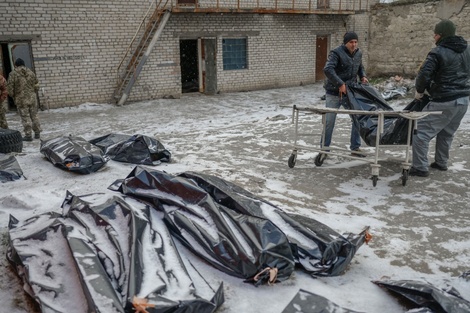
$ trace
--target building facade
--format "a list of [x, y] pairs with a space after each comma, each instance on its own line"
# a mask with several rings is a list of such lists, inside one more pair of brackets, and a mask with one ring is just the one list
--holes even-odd
[[[14, 58], [21, 57], [35, 71], [40, 82], [39, 100], [42, 105], [51, 108], [76, 106], [83, 103], [124, 103], [168, 97], [178, 98], [185, 92], [215, 93], [286, 87], [312, 83], [323, 79], [322, 69], [329, 50], [340, 44], [344, 33], [351, 30], [357, 32], [366, 63], [368, 51], [369, 7], [374, 3], [358, 0], [189, 0], [160, 2], [132, 0], [97, 1], [85, 0], [7, 0], [0, 3], [0, 35], [1, 55], [0, 70], [6, 77], [13, 68]], [[142, 54], [137, 55], [136, 50], [150, 24], [156, 24], [155, 29], [141, 45]], [[148, 17], [158, 11], [162, 14], [159, 21]], [[123, 81], [123, 75], [127, 70], [129, 77]], [[14, 103], [10, 103], [10, 109], [14, 109]], [[132, 58], [138, 60], [131, 65]]]

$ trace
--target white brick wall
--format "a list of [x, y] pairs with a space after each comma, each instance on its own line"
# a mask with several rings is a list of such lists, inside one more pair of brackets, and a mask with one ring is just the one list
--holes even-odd
[[[218, 48], [217, 63], [217, 85], [221, 92], [292, 86], [311, 83], [315, 81], [315, 42], [317, 34], [331, 35], [330, 49], [340, 43], [345, 30], [359, 30], [365, 33], [366, 23], [361, 21], [360, 14], [353, 17], [326, 15], [279, 14], [275, 15], [249, 14], [172, 14], [159, 40], [130, 94], [129, 101], [138, 101], [169, 96], [180, 97], [181, 91], [179, 40], [181, 35], [190, 34], [193, 38], [208, 36], [217, 37]], [[107, 103], [113, 102], [112, 96], [116, 85], [116, 70], [150, 2], [139, 0], [116, 0], [110, 1], [76, 0], [3, 0], [0, 4], [0, 39], [15, 36], [40, 36], [40, 40], [32, 40], [32, 47], [36, 74], [48, 97], [48, 103], [51, 108], [73, 106], [86, 102]], [[248, 34], [248, 58], [249, 66], [248, 70], [224, 71], [222, 61], [222, 39], [233, 34]], [[41, 102], [46, 100], [40, 95]]]

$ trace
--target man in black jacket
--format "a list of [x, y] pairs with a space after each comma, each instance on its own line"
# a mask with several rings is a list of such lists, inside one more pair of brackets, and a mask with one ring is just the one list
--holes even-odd
[[[330, 51], [326, 64], [324, 68], [324, 72], [327, 78], [324, 85], [326, 93], [326, 107], [337, 109], [344, 105], [344, 101], [347, 101], [346, 96], [346, 84], [357, 82], [358, 76], [362, 83], [369, 83], [362, 63], [362, 52], [358, 47], [358, 35], [354, 32], [347, 32], [344, 36], [342, 45]], [[330, 146], [336, 118], [336, 113], [326, 113], [326, 120], [324, 139], [322, 147], [326, 149]], [[350, 148], [353, 155], [361, 157], [364, 156], [359, 149], [361, 145], [361, 139], [358, 128], [353, 124], [351, 129]]]
[[469, 104], [470, 86], [469, 82], [470, 76], [470, 49], [463, 38], [455, 35], [455, 25], [449, 20], [444, 20], [435, 25], [434, 36], [436, 46], [428, 54], [426, 59], [420, 69], [415, 82], [416, 92], [416, 98], [420, 99], [426, 90], [430, 96], [430, 101], [422, 111], [442, 111], [442, 114], [428, 116], [418, 121], [418, 130], [413, 136], [413, 157], [412, 166], [409, 173], [412, 176], [420, 176], [425, 177], [429, 176], [428, 165], [428, 158], [429, 142], [436, 136], [435, 160], [429, 167], [446, 172], [449, 156], [449, 152], [454, 135], [460, 125], [462, 119], [466, 113]]

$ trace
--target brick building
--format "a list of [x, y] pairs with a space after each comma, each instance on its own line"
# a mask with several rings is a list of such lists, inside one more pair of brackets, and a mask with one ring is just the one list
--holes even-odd
[[170, 0], [161, 2], [134, 0], [91, 1], [87, 0], [6, 0], [0, 3], [0, 33], [1, 55], [0, 70], [6, 77], [12, 69], [14, 59], [21, 56], [36, 73], [41, 86], [38, 96], [41, 103], [51, 108], [74, 106], [87, 102], [120, 104], [165, 97], [180, 97], [183, 92], [215, 93], [295, 86], [311, 83], [323, 79], [322, 69], [329, 50], [340, 44], [345, 31], [354, 30], [359, 34], [360, 45], [367, 63], [369, 18], [368, 12], [373, 0]]

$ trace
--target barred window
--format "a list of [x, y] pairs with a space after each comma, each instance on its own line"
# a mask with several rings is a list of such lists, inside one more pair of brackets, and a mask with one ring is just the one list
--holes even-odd
[[228, 70], [247, 69], [247, 38], [236, 38], [234, 39], [222, 39], [223, 53], [223, 69]]

